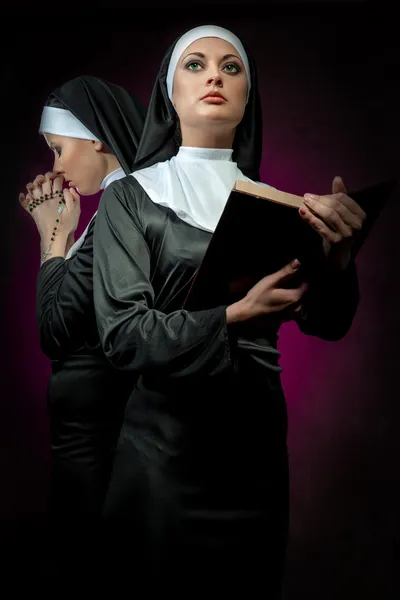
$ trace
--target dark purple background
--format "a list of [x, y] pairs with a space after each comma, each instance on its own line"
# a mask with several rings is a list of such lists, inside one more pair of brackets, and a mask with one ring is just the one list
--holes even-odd
[[[399, 174], [400, 96], [398, 88], [400, 68], [399, 33], [394, 14], [367, 8], [361, 3], [346, 5], [269, 8], [261, 20], [256, 7], [247, 2], [247, 15], [239, 5], [227, 4], [218, 10], [195, 2], [176, 9], [176, 17], [155, 8], [147, 18], [125, 10], [97, 14], [94, 21], [53, 17], [54, 26], [37, 31], [38, 20], [6, 25], [15, 41], [3, 54], [7, 112], [3, 117], [4, 138], [2, 222], [1, 318], [3, 350], [0, 425], [0, 511], [3, 546], [8, 556], [6, 571], [33, 578], [46, 573], [50, 553], [44, 528], [49, 476], [49, 447], [45, 392], [49, 363], [39, 350], [35, 321], [35, 282], [39, 258], [39, 239], [30, 217], [21, 211], [16, 198], [26, 183], [52, 166], [52, 156], [37, 131], [42, 106], [50, 90], [72, 77], [89, 72], [123, 85], [147, 102], [162, 56], [175, 37], [192, 26], [209, 22], [230, 27], [248, 43], [257, 60], [264, 115], [263, 180], [288, 192], [330, 193], [332, 178], [339, 173], [351, 189], [362, 187]], [[282, 366], [290, 420], [289, 443], [291, 459], [291, 539], [288, 556], [287, 599], [372, 598], [386, 600], [399, 597], [394, 551], [399, 545], [399, 517], [400, 395], [396, 386], [400, 364], [397, 343], [400, 331], [399, 287], [399, 196], [386, 208], [358, 259], [362, 299], [352, 330], [342, 342], [329, 343], [301, 335], [293, 325], [285, 325], [281, 335]], [[97, 198], [82, 198], [82, 230], [96, 206]]]

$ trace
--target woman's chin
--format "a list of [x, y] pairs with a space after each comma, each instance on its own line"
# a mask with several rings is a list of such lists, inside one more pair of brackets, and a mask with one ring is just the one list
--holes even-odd
[[92, 189], [83, 185], [84, 186], [72, 186], [77, 192], [80, 196], [91, 196], [97, 194], [99, 190], [97, 189]]
[[202, 127], [213, 126], [226, 127], [227, 129], [231, 129], [237, 126], [239, 120], [236, 118], [236, 115], [232, 115], [225, 107], [216, 105], [218, 106], [214, 106], [206, 107], [199, 115], [199, 121]]

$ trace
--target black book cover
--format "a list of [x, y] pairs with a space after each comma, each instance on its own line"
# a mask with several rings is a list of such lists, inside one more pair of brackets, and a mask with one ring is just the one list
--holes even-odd
[[[297, 213], [303, 198], [254, 184], [238, 182], [231, 193], [203, 260], [192, 283], [183, 307], [188, 310], [201, 310], [238, 301], [260, 279], [277, 271], [295, 258], [301, 262], [301, 277], [305, 277], [319, 268], [323, 260], [322, 239]], [[397, 180], [384, 182], [349, 194], [361, 207], [367, 215], [362, 228], [357, 234], [353, 250], [354, 256], [358, 253], [368, 236], [383, 207], [397, 187]], [[297, 281], [291, 280], [291, 285], [299, 285]]]

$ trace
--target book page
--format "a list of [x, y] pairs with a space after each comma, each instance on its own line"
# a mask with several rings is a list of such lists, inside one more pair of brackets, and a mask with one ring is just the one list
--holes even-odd
[[240, 180], [237, 180], [233, 189], [234, 191], [266, 199], [277, 203], [296, 208], [299, 209], [303, 202], [303, 197], [298, 196], [267, 187], [261, 185]]

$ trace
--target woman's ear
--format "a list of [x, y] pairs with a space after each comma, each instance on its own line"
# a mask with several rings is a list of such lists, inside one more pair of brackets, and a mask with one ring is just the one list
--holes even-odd
[[95, 151], [100, 152], [102, 151], [104, 146], [102, 142], [101, 141], [97, 141], [93, 140], [94, 147]]

